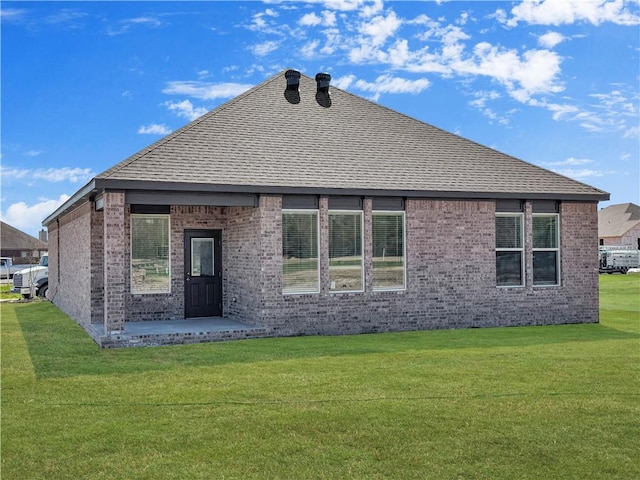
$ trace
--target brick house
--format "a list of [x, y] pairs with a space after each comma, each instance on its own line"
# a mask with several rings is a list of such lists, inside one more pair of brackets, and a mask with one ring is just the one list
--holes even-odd
[[[100, 345], [111, 346], [139, 322], [185, 321], [192, 318], [232, 320], [256, 329], [254, 336], [337, 334], [429, 329], [598, 322], [597, 201], [609, 199], [608, 194], [421, 122], [331, 86], [328, 74], [319, 74], [313, 79], [290, 69], [271, 78], [98, 175], [43, 221], [49, 230], [50, 297], [55, 304], [85, 328]], [[201, 331], [194, 336], [176, 335], [164, 343], [221, 339]], [[225, 338], [252, 336], [228, 332]]]
[[611, 205], [603, 209], [598, 212], [598, 226], [599, 244], [602, 246], [625, 246], [640, 250], [640, 206], [630, 203]]

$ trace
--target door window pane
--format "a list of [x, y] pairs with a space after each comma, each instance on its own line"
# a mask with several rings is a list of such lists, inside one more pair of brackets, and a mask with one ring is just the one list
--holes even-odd
[[192, 238], [191, 243], [191, 276], [214, 276], [214, 240], [210, 238]]

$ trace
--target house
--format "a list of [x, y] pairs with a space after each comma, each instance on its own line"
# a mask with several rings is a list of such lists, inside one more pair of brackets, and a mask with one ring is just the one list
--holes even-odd
[[599, 244], [602, 246], [630, 246], [640, 250], [640, 206], [630, 203], [611, 205], [603, 209], [598, 212], [598, 228]]
[[[610, 198], [607, 193], [506, 155], [330, 86], [330, 75], [321, 73], [312, 78], [287, 69], [96, 176], [44, 221], [50, 235], [49, 286], [54, 303], [84, 327], [101, 346], [168, 343], [262, 336], [345, 334], [407, 330], [598, 322], [597, 202]], [[131, 332], [150, 321], [172, 326], [163, 338], [140, 334], [134, 341]], [[221, 337], [208, 330], [217, 318], [249, 327], [229, 328]], [[194, 332], [184, 333], [178, 326], [195, 318], [211, 320]]]
[[0, 256], [5, 257], [11, 257], [16, 264], [26, 264], [37, 263], [40, 258], [48, 249], [46, 238], [46, 232], [41, 231], [41, 238], [36, 238], [4, 222], [0, 222]]

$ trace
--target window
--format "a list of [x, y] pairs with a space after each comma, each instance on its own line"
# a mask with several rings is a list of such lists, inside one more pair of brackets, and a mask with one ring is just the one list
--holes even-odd
[[405, 239], [404, 235], [405, 227], [405, 219], [404, 212], [374, 212], [372, 216], [373, 266], [373, 290], [392, 290], [405, 288]]
[[363, 219], [361, 211], [346, 211], [342, 212], [329, 212], [329, 270], [330, 290], [335, 291], [364, 291], [363, 271], [363, 232], [362, 223]]
[[524, 262], [523, 235], [523, 214], [496, 214], [495, 223], [496, 245], [496, 281], [498, 286], [503, 286], [508, 287], [524, 285]]
[[170, 239], [170, 220], [169, 215], [145, 215], [131, 214], [131, 293], [170, 293]]
[[290, 211], [284, 210], [282, 218], [283, 270], [283, 293], [319, 293], [318, 222], [318, 212], [313, 210]]
[[533, 214], [533, 285], [559, 285], [559, 216], [556, 214]]

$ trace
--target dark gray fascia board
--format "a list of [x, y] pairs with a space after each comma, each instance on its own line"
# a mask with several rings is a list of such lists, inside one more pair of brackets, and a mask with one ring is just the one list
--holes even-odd
[[133, 190], [142, 191], [185, 192], [205, 194], [210, 193], [268, 194], [309, 195], [341, 195], [372, 196], [439, 199], [476, 199], [480, 200], [495, 199], [525, 199], [529, 200], [550, 199], [565, 201], [588, 202], [606, 201], [610, 199], [610, 194], [606, 192], [587, 194], [555, 193], [511, 192], [434, 191], [398, 190], [330, 188], [314, 187], [261, 186], [251, 185], [230, 185], [172, 182], [162, 182], [131, 180], [120, 180], [100, 178], [94, 178], [51, 214], [43, 220], [42, 225], [46, 226], [66, 211], [73, 208], [82, 202], [87, 201], [101, 191], [122, 191]]
[[396, 196], [413, 198], [474, 199], [526, 199], [530, 200], [545, 199], [572, 201], [604, 201], [609, 200], [610, 194], [606, 192], [587, 194], [580, 194], [553, 192], [549, 193], [519, 192], [494, 192], [448, 191], [385, 190], [377, 189], [354, 189], [311, 187], [299, 187], [277, 186], [205, 184], [199, 183], [165, 182], [122, 180], [96, 179], [96, 185], [97, 189], [172, 191], [208, 193], [283, 194], [298, 195], [345, 195], [368, 196]]

